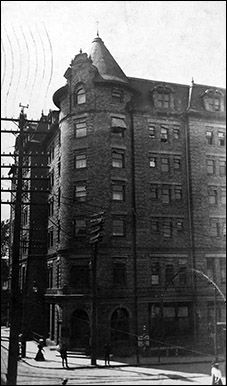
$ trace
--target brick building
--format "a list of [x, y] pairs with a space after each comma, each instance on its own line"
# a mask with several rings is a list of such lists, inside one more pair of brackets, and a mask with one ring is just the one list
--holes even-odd
[[49, 154], [50, 193], [48, 197], [48, 242], [46, 266], [48, 279], [45, 300], [47, 307], [47, 322], [50, 339], [55, 341], [66, 340], [71, 348], [88, 346], [90, 337], [92, 295], [90, 262], [92, 251], [87, 233], [89, 216], [104, 210], [105, 221], [102, 240], [98, 247], [96, 288], [97, 292], [97, 334], [98, 344], [101, 349], [105, 341], [110, 340], [116, 352], [123, 348], [135, 348], [135, 335], [149, 334], [152, 346], [157, 346], [160, 341], [187, 344], [194, 338], [207, 341], [207, 332], [211, 338], [214, 330], [215, 310], [218, 321], [224, 321], [224, 302], [221, 292], [214, 292], [214, 287], [205, 276], [214, 279], [221, 291], [225, 291], [225, 147], [225, 90], [192, 82], [192, 86], [127, 77], [105, 46], [101, 38], [96, 37], [92, 44], [90, 56], [82, 52], [75, 56], [65, 74], [66, 85], [55, 92], [53, 99], [59, 110], [50, 113], [49, 118], [56, 120], [41, 145]]

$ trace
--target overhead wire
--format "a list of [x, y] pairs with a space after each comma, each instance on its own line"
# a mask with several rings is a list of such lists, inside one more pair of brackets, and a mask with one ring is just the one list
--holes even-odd
[[19, 40], [15, 31], [14, 27], [12, 25], [12, 28], [15, 38], [18, 49], [19, 59], [19, 73], [17, 82], [14, 93], [13, 94], [12, 102], [12, 106], [14, 106], [14, 102], [16, 98], [18, 89], [20, 83], [22, 72], [22, 54], [21, 47], [19, 41]]
[[44, 104], [45, 102], [50, 85], [52, 79], [53, 73], [53, 50], [51, 42], [50, 37], [46, 28], [45, 24], [43, 22], [43, 27], [44, 29], [48, 40], [50, 51], [49, 50], [51, 57], [51, 62], [50, 71], [49, 80], [47, 86], [46, 92], [44, 98]]
[[32, 83], [31, 90], [29, 97], [30, 102], [31, 100], [35, 84], [37, 78], [38, 66], [38, 54], [36, 40], [35, 40], [32, 32], [30, 28], [29, 29], [30, 35], [32, 39], [32, 41], [34, 45], [35, 53], [35, 67], [34, 78]]
[[28, 81], [29, 81], [30, 69], [30, 51], [28, 45], [28, 44], [25, 33], [24, 32], [23, 27], [21, 27], [21, 29], [23, 37], [25, 44], [27, 55], [26, 61], [27, 65], [26, 67], [27, 69], [25, 77], [25, 89], [27, 89]]
[[3, 55], [2, 54], [3, 62], [3, 69], [2, 74], [1, 89], [3, 89], [5, 79], [6, 71], [6, 52], [4, 46], [3, 40], [1, 37], [1, 44]]
[[42, 75], [42, 79], [43, 81], [45, 77], [46, 67], [46, 54], [44, 45], [43, 40], [40, 34], [38, 27], [36, 25], [36, 29], [38, 33], [38, 34], [41, 44], [43, 56], [43, 68]]
[[11, 70], [9, 82], [8, 88], [6, 93], [5, 104], [5, 113], [7, 117], [7, 105], [9, 94], [11, 88], [14, 75], [14, 55], [11, 42], [9, 38], [9, 36], [7, 31], [4, 26], [3, 28], [6, 34], [9, 45], [11, 58]]

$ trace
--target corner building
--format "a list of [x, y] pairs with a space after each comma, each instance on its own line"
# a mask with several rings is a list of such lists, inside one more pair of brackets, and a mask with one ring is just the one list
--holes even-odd
[[[196, 270], [208, 274], [210, 259], [215, 262], [213, 276], [224, 292], [225, 274], [225, 262], [224, 258], [225, 238], [223, 209], [224, 201], [224, 185], [223, 176], [211, 176], [207, 171], [209, 160], [214, 159], [221, 173], [225, 174], [225, 156], [223, 146], [219, 146], [220, 132], [225, 143], [225, 90], [192, 84], [191, 86], [127, 77], [113, 58], [100, 37], [93, 40], [90, 56], [81, 52], [75, 56], [65, 74], [66, 85], [55, 92], [53, 99], [59, 110], [58, 127], [46, 140], [47, 149], [52, 156], [49, 161], [51, 182], [51, 191], [48, 199], [51, 206], [48, 222], [48, 252], [47, 256], [48, 286], [45, 297], [48, 308], [48, 322], [51, 339], [57, 341], [66, 340], [70, 348], [85, 348], [89, 346], [92, 317], [91, 257], [92, 253], [88, 235], [89, 217], [103, 210], [105, 220], [102, 240], [98, 245], [96, 289], [97, 293], [97, 345], [101, 352], [106, 341], [111, 341], [115, 353], [129, 353], [135, 351], [135, 336], [149, 335], [151, 347], [158, 347], [160, 340], [166, 344], [189, 344], [200, 335], [206, 337], [209, 322], [214, 323], [213, 290], [205, 277]], [[219, 306], [220, 322], [224, 315], [224, 305], [220, 293], [216, 293], [215, 301]], [[209, 129], [215, 137], [215, 146], [210, 148], [207, 143]], [[209, 193], [214, 187], [217, 191], [215, 207]], [[219, 232], [217, 239], [209, 236], [216, 228]], [[220, 225], [215, 228], [213, 218]]]

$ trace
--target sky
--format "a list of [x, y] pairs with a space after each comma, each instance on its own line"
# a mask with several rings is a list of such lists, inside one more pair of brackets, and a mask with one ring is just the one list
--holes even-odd
[[[30, 105], [26, 111], [28, 119], [39, 119], [42, 111], [46, 114], [51, 109], [57, 109], [52, 100], [53, 93], [67, 82], [63, 75], [74, 57], [81, 50], [89, 54], [92, 41], [98, 32], [104, 43], [127, 76], [184, 84], [189, 85], [193, 77], [195, 83], [226, 88], [226, 1], [1, 1], [1, 116], [17, 118], [20, 112], [19, 104]], [[14, 151], [15, 136], [11, 134], [1, 134], [1, 153]], [[2, 219], [9, 218], [9, 205], [2, 205]], [[15, 127], [15, 124], [2, 121], [2, 128]], [[2, 163], [11, 163], [12, 159], [5, 157]], [[2, 198], [9, 198], [9, 193], [2, 193]], [[2, 187], [8, 187], [7, 181], [2, 181]], [[7, 175], [7, 169], [2, 169], [2, 175]]]

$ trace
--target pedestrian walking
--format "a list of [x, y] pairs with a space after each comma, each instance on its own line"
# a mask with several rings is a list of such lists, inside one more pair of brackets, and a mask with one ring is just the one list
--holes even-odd
[[38, 347], [38, 351], [35, 358], [36, 361], [45, 361], [44, 355], [43, 355], [42, 351], [44, 351], [43, 346], [43, 340], [41, 339], [40, 338], [38, 346], [36, 347]]
[[212, 383], [210, 384], [215, 385], [223, 385], [222, 381], [222, 377], [221, 370], [219, 368], [219, 364], [216, 360], [212, 362], [211, 369], [211, 375]]
[[65, 343], [63, 343], [62, 345], [61, 343], [60, 350], [59, 350], [62, 360], [62, 365], [64, 369], [64, 364], [66, 364], [66, 368], [69, 368], [67, 360], [67, 347]]
[[105, 366], [108, 364], [109, 366], [110, 364], [110, 359], [111, 347], [109, 343], [106, 343], [104, 347], [104, 352]]

